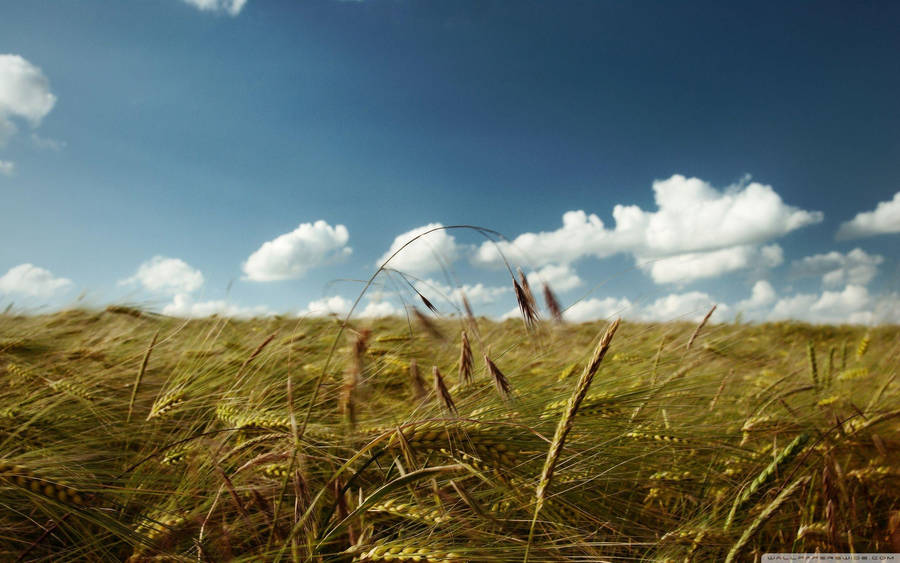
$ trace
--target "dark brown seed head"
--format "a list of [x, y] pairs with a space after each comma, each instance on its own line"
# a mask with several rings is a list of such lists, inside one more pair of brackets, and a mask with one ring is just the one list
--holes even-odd
[[467, 385], [471, 383], [473, 379], [473, 360], [471, 348], [466, 331], [464, 329], [461, 334], [461, 341], [459, 365], [459, 381], [460, 385]]
[[484, 358], [487, 370], [490, 377], [493, 381], [498, 392], [504, 400], [508, 400], [510, 397], [511, 388], [509, 382], [505, 376], [490, 359], [486, 354]]
[[409, 366], [410, 372], [410, 378], [414, 396], [417, 400], [421, 400], [425, 398], [427, 394], [424, 381], [420, 375], [416, 360], [412, 359]]
[[556, 323], [563, 323], [562, 309], [554, 293], [548, 284], [544, 283], [543, 286], [543, 293], [547, 308]]
[[424, 330], [431, 336], [439, 340], [444, 340], [443, 334], [440, 331], [430, 319], [415, 307], [410, 307], [414, 315]]
[[435, 392], [444, 408], [454, 415], [459, 413], [445, 384], [437, 366], [433, 366], [433, 375]]
[[537, 314], [533, 304], [533, 299], [529, 299], [528, 295], [518, 281], [513, 277], [514, 290], [517, 302], [523, 317], [523, 319], [527, 329], [531, 330], [536, 326], [537, 320]]

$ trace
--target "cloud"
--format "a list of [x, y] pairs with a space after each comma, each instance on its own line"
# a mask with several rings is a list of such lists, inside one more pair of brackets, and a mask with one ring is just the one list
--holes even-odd
[[[797, 319], [815, 323], [827, 323], [842, 324], [847, 323], [868, 324], [874, 321], [877, 315], [869, 307], [875, 304], [865, 287], [851, 284], [846, 286], [842, 291], [824, 291], [821, 295], [809, 294], [798, 294], [780, 299], [774, 306], [767, 318], [773, 320]], [[890, 322], [899, 322], [899, 318]]]
[[0, 293], [13, 294], [20, 294], [25, 296], [47, 298], [70, 288], [73, 284], [70, 279], [56, 277], [49, 271], [29, 263], [25, 263], [12, 268], [0, 278]]
[[617, 299], [617, 298], [608, 297], [603, 299], [595, 298], [584, 299], [574, 304], [564, 311], [564, 317], [568, 320], [574, 322], [585, 322], [600, 319], [606, 319], [616, 316], [627, 316], [633, 309], [633, 304], [626, 298]]
[[605, 257], [615, 253], [619, 250], [612, 231], [607, 230], [599, 217], [580, 210], [565, 212], [562, 217], [562, 225], [558, 230], [535, 233], [523, 233], [511, 241], [485, 242], [479, 247], [473, 258], [473, 262], [480, 265], [495, 265], [502, 264], [502, 258], [498, 250], [508, 258], [517, 259], [541, 266], [553, 263], [567, 264], [586, 256]]
[[668, 179], [654, 181], [653, 186], [657, 211], [645, 211], [636, 206], [615, 205], [612, 212], [616, 227], [607, 229], [600, 217], [581, 210], [567, 211], [562, 218], [562, 225], [558, 230], [535, 233], [523, 233], [510, 242], [483, 243], [473, 257], [473, 263], [481, 265], [496, 265], [502, 263], [498, 249], [507, 256], [540, 266], [551, 264], [569, 264], [584, 257], [604, 258], [617, 253], [630, 253], [639, 264], [655, 259], [658, 266], [648, 265], [651, 275], [662, 283], [685, 281], [755, 266], [778, 263], [782, 260], [778, 246], [757, 247], [802, 227], [821, 222], [824, 214], [817, 211], [806, 211], [785, 204], [771, 186], [753, 182], [736, 184], [719, 191], [703, 180], [674, 175]]
[[149, 291], [174, 295], [190, 293], [200, 288], [204, 283], [204, 277], [201, 272], [180, 259], [161, 256], [156, 256], [141, 264], [134, 275], [119, 282], [119, 285], [132, 285], [137, 284]]
[[[320, 317], [335, 314], [342, 317], [347, 315], [353, 305], [353, 301], [340, 296], [331, 296], [311, 301], [306, 308], [299, 312], [300, 316], [305, 316]], [[373, 318], [402, 315], [402, 311], [389, 302], [380, 300], [372, 300], [368, 302], [362, 310], [357, 310], [353, 315], [357, 317]]]
[[752, 289], [751, 297], [745, 300], [740, 301], [735, 307], [739, 311], [751, 312], [766, 308], [775, 303], [776, 297], [776, 292], [770, 283], [765, 280], [760, 280], [755, 283]]
[[347, 228], [343, 225], [331, 226], [322, 219], [313, 223], [302, 223], [294, 231], [281, 235], [270, 241], [263, 243], [259, 249], [252, 253], [243, 265], [243, 270], [249, 280], [265, 282], [300, 278], [310, 269], [339, 260], [351, 254], [353, 250], [346, 245], [350, 237]]
[[858, 247], [845, 254], [836, 251], [806, 257], [792, 262], [792, 273], [796, 276], [822, 276], [824, 286], [828, 288], [838, 288], [849, 284], [865, 286], [877, 275], [879, 265], [885, 261], [881, 255], [870, 255]]
[[583, 284], [583, 281], [571, 266], [567, 264], [558, 265], [554, 264], [549, 264], [538, 270], [526, 274], [532, 284], [539, 283], [546, 283], [555, 291], [564, 292], [575, 288]]
[[852, 220], [842, 223], [836, 235], [836, 240], [844, 240], [886, 234], [900, 233], [900, 192], [896, 192], [891, 201], [879, 202], [874, 211], [858, 213]]
[[14, 173], [15, 166], [14, 162], [8, 161], [0, 160], [0, 175], [10, 176]]
[[202, 11], [217, 12], [224, 12], [232, 16], [237, 16], [245, 6], [247, 0], [182, 0]]
[[19, 55], [7, 54], [0, 54], [0, 146], [4, 145], [18, 130], [13, 118], [25, 119], [32, 127], [37, 127], [45, 116], [52, 110], [56, 102], [56, 97], [50, 91], [49, 82], [41, 70]]
[[459, 287], [453, 287], [431, 278], [414, 283], [415, 288], [423, 295], [439, 307], [441, 303], [448, 300], [457, 306], [462, 306], [462, 296], [464, 295], [471, 305], [484, 305], [494, 303], [498, 297], [511, 293], [511, 286], [486, 286], [482, 283], [472, 284], [464, 284]]
[[391, 303], [387, 301], [370, 301], [359, 314], [360, 317], [373, 318], [396, 316], [402, 314], [401, 310], [397, 308]]
[[201, 318], [216, 315], [227, 317], [235, 317], [246, 318], [264, 316], [273, 314], [266, 306], [246, 307], [241, 307], [222, 300], [214, 300], [199, 302], [195, 302], [191, 296], [183, 293], [175, 294], [172, 302], [164, 307], [163, 314], [176, 317], [189, 318]]
[[730, 310], [728, 305], [716, 301], [706, 293], [694, 291], [680, 294], [672, 294], [659, 298], [652, 303], [646, 306], [639, 312], [639, 316], [645, 320], [659, 321], [688, 320], [699, 322], [708, 312], [711, 307], [715, 304], [717, 308], [711, 320], [715, 322], [722, 321]]
[[723, 274], [752, 267], [760, 269], [775, 267], [783, 263], [783, 250], [778, 244], [760, 247], [749, 245], [732, 247], [708, 252], [688, 253], [666, 258], [657, 259], [646, 263], [642, 266], [645, 270], [649, 270], [654, 281], [659, 284], [668, 283], [683, 283], [705, 278], [717, 277]]
[[[413, 275], [424, 275], [440, 270], [442, 265], [448, 265], [457, 259], [460, 253], [460, 248], [453, 237], [443, 227], [442, 223], [431, 223], [398, 235], [394, 240], [389, 249], [376, 263], [379, 267], [385, 264], [392, 255], [402, 248], [402, 250], [387, 263], [387, 267]], [[404, 248], [405, 244], [429, 231], [433, 231], [426, 235], [422, 236]]]

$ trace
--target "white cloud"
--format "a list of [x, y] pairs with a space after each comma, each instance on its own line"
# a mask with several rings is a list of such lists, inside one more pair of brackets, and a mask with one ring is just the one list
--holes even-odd
[[878, 203], [875, 210], [858, 214], [850, 221], [842, 223], [836, 235], [836, 239], [842, 240], [872, 236], [882, 234], [900, 233], [900, 192], [897, 192], [891, 201], [883, 201]]
[[582, 285], [583, 281], [569, 264], [558, 265], [554, 264], [549, 264], [538, 270], [528, 273], [527, 276], [533, 286], [535, 282], [546, 283], [555, 291], [564, 292]]
[[161, 256], [156, 256], [140, 265], [136, 273], [131, 277], [119, 282], [119, 285], [125, 285], [140, 284], [144, 289], [154, 292], [173, 294], [181, 294], [193, 292], [204, 285], [204, 277], [201, 272], [180, 259]]
[[311, 301], [310, 301], [306, 308], [300, 311], [300, 316], [326, 316], [330, 314], [336, 314], [342, 316], [347, 314], [352, 306], [353, 302], [340, 296], [331, 296]]
[[[567, 264], [586, 256], [602, 258], [621, 252], [631, 253], [639, 263], [660, 259], [648, 268], [657, 281], [687, 281], [748, 267], [780, 263], [783, 258], [777, 245], [761, 248], [757, 246], [803, 227], [823, 221], [822, 212], [802, 210], [785, 204], [771, 186], [754, 182], [737, 184], [720, 191], [700, 179], [674, 175], [668, 179], [653, 182], [657, 211], [645, 211], [636, 206], [615, 205], [612, 212], [616, 227], [608, 230], [599, 217], [581, 210], [564, 213], [562, 227], [554, 231], [522, 234], [510, 242], [482, 243], [472, 260], [478, 265], [500, 264], [498, 249], [511, 258], [538, 265]], [[673, 258], [687, 255], [683, 261]]]
[[482, 283], [472, 284], [465, 284], [455, 288], [441, 282], [431, 279], [427, 279], [415, 283], [415, 288], [428, 299], [436, 304], [448, 300], [458, 306], [462, 305], [462, 296], [464, 295], [471, 305], [483, 305], [493, 303], [499, 297], [505, 294], [511, 293], [511, 286], [486, 286]]
[[[448, 233], [441, 223], [431, 223], [426, 225], [413, 229], [397, 236], [386, 253], [376, 262], [379, 267], [385, 264], [392, 255], [399, 250], [401, 251], [387, 263], [387, 267], [413, 275], [423, 275], [440, 270], [442, 265], [447, 265], [456, 260], [460, 252], [460, 248], [453, 236]], [[421, 237], [407, 245], [403, 246], [417, 237]]]
[[776, 292], [770, 283], [765, 280], [760, 280], [755, 283], [752, 289], [751, 297], [745, 300], [739, 302], [736, 306], [737, 310], [745, 312], [752, 312], [769, 307], [776, 301]]
[[190, 295], [183, 293], [175, 294], [172, 302], [164, 307], [163, 314], [171, 316], [187, 318], [201, 318], [216, 315], [228, 317], [238, 317], [245, 318], [272, 315], [271, 311], [266, 306], [244, 307], [235, 305], [223, 300], [214, 300], [199, 302], [195, 302]]
[[650, 272], [655, 283], [685, 283], [698, 279], [714, 277], [730, 272], [751, 267], [764, 268], [774, 267], [783, 263], [783, 253], [780, 245], [775, 244], [761, 247], [752, 245], [738, 246], [708, 252], [688, 253], [647, 262], [642, 267]]
[[[769, 320], [797, 319], [815, 323], [832, 323], [836, 324], [851, 323], [858, 323], [867, 324], [874, 321], [878, 316], [870, 307], [876, 304], [865, 287], [851, 284], [846, 286], [842, 291], [824, 291], [821, 295], [809, 294], [798, 294], [780, 299], [774, 306], [768, 317]], [[900, 319], [896, 319], [889, 322], [896, 322]]]
[[370, 301], [367, 304], [359, 315], [360, 317], [373, 318], [395, 316], [402, 314], [402, 312], [391, 303], [387, 301]]
[[601, 219], [593, 214], [589, 215], [581, 210], [565, 212], [562, 217], [562, 225], [558, 230], [535, 233], [523, 233], [511, 241], [485, 242], [480, 246], [473, 258], [474, 263], [482, 265], [490, 265], [503, 264], [499, 249], [508, 259], [519, 260], [542, 266], [553, 263], [567, 264], [585, 256], [605, 257], [615, 253], [619, 250], [612, 232], [606, 229]]
[[15, 166], [14, 162], [8, 161], [0, 160], [0, 175], [10, 176], [14, 173]]
[[792, 263], [792, 271], [795, 276], [822, 276], [824, 287], [829, 288], [839, 288], [849, 284], [864, 286], [868, 284], [876, 275], [880, 264], [884, 262], [884, 258], [879, 255], [870, 255], [858, 247], [845, 254], [836, 251], [805, 257]]
[[644, 307], [640, 314], [643, 319], [657, 321], [689, 320], [697, 322], [701, 320], [715, 303], [717, 308], [711, 320], [715, 322], [723, 320], [731, 308], [723, 303], [718, 303], [706, 293], [694, 291], [680, 294], [671, 294], [656, 300], [652, 303]]
[[294, 231], [279, 236], [273, 240], [264, 243], [259, 249], [252, 253], [243, 265], [243, 270], [249, 279], [255, 281], [272, 281], [301, 278], [310, 269], [344, 258], [352, 253], [352, 249], [346, 245], [350, 237], [347, 228], [343, 225], [331, 226], [322, 219], [313, 223], [302, 223]]
[[4, 145], [18, 130], [12, 118], [24, 119], [33, 127], [37, 127], [41, 121], [54, 107], [57, 98], [50, 92], [49, 82], [41, 70], [19, 55], [7, 54], [0, 54], [0, 146]]
[[32, 297], [48, 298], [59, 292], [66, 290], [73, 284], [70, 279], [54, 277], [50, 271], [33, 265], [29, 263], [25, 263], [12, 268], [0, 278], [0, 292], [8, 294], [19, 294]]
[[[299, 312], [300, 316], [320, 317], [335, 314], [342, 317], [347, 315], [353, 305], [353, 301], [340, 296], [331, 296], [311, 301], [304, 309]], [[400, 315], [404, 313], [386, 300], [371, 299], [362, 310], [358, 310], [354, 313], [354, 317], [373, 318]]]
[[219, 12], [225, 12], [232, 16], [237, 16], [245, 6], [247, 0], [182, 0], [202, 11]]
[[608, 297], [603, 299], [595, 298], [584, 299], [574, 304], [564, 311], [564, 316], [567, 320], [575, 322], [585, 322], [600, 319], [607, 319], [616, 316], [628, 316], [633, 310], [633, 304], [626, 298], [617, 299], [617, 298]]

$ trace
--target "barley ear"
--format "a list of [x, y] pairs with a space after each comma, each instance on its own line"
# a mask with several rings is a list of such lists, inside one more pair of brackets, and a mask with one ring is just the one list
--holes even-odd
[[686, 350], [690, 350], [695, 340], [704, 326], [705, 326], [717, 307], [718, 306], [714, 304], [699, 324], [695, 330], [692, 334], [686, 346]]
[[437, 366], [433, 366], [433, 381], [435, 392], [444, 408], [454, 415], [458, 415], [458, 411], [445, 384]]
[[422, 400], [427, 396], [427, 392], [425, 388], [425, 384], [420, 374], [416, 360], [412, 359], [409, 365], [410, 377], [410, 381], [414, 396], [418, 400]]
[[726, 558], [725, 563], [731, 563], [735, 561], [742, 550], [758, 531], [797, 490], [808, 483], [811, 479], [808, 475], [797, 480], [780, 492], [776, 498], [768, 505], [744, 531], [738, 541], [733, 545]]
[[564, 321], [562, 313], [562, 309], [556, 296], [547, 283], [543, 283], [543, 292], [544, 298], [547, 308], [555, 322], [562, 324]]
[[466, 331], [464, 329], [461, 333], [461, 339], [459, 365], [459, 385], [467, 385], [471, 383], [473, 379], [473, 358], [471, 348]]
[[126, 422], [130, 422], [133, 413], [133, 409], [137, 393], [147, 368], [150, 355], [157, 341], [160, 332], [157, 329], [145, 354], [134, 384], [130, 400]]
[[488, 356], [485, 354], [483, 357], [489, 375], [493, 381], [498, 392], [504, 400], [509, 400], [510, 396], [511, 388], [510, 384], [505, 376]]
[[589, 389], [595, 375], [601, 363], [609, 348], [612, 339], [621, 321], [617, 318], [607, 329], [600, 341], [591, 360], [580, 377], [558, 424], [546, 458], [535, 494], [535, 506], [526, 547], [524, 562], [527, 562], [529, 552], [532, 542], [535, 525], [541, 509], [545, 501], [547, 489], [552, 479], [556, 465], [561, 455], [567, 436], [573, 425], [576, 414]]
[[[526, 329], [531, 330], [536, 326], [537, 320], [537, 314], [534, 305], [533, 297], [530, 297], [530, 290], [527, 292], [519, 282], [513, 276], [514, 291], [518, 305], [522, 314]], [[522, 279], [527, 281], [523, 273]]]

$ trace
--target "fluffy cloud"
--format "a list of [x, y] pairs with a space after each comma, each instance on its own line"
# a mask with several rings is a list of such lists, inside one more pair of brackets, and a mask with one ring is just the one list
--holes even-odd
[[273, 240], [264, 243], [259, 249], [252, 253], [243, 265], [243, 270], [249, 279], [255, 281], [273, 281], [299, 278], [312, 268], [344, 258], [352, 253], [352, 249], [346, 245], [350, 237], [347, 228], [343, 225], [331, 226], [322, 219], [313, 223], [302, 223], [294, 231], [279, 236]]
[[25, 263], [12, 268], [0, 278], [0, 293], [17, 294], [32, 297], [48, 298], [71, 287], [72, 283], [70, 279], [54, 277], [50, 271], [33, 265], [29, 263]]
[[765, 280], [760, 280], [755, 283], [752, 289], [751, 297], [738, 303], [735, 308], [740, 311], [756, 311], [770, 306], [776, 301], [776, 292], [770, 283]]
[[471, 305], [482, 305], [494, 303], [498, 297], [511, 293], [511, 286], [486, 286], [482, 283], [472, 284], [464, 284], [459, 287], [453, 287], [433, 279], [426, 279], [415, 283], [415, 289], [439, 307], [441, 303], [448, 300], [457, 306], [462, 306], [462, 296], [464, 295]]
[[647, 262], [642, 267], [650, 272], [655, 283], [683, 283], [704, 278], [716, 277], [729, 272], [754, 267], [762, 269], [774, 267], [783, 263], [783, 252], [778, 244], [760, 247], [749, 245], [732, 247], [708, 252], [688, 253]]
[[633, 304], [626, 298], [617, 299], [617, 298], [608, 297], [603, 299], [595, 298], [584, 299], [574, 304], [565, 311], [564, 316], [568, 320], [574, 322], [583, 322], [600, 319], [607, 319], [616, 316], [627, 316], [633, 309]]
[[219, 12], [225, 12], [232, 16], [237, 16], [245, 6], [247, 0], [183, 0], [187, 3], [202, 11]]
[[[565, 212], [562, 217], [562, 225], [558, 230], [535, 233], [523, 233], [511, 241], [485, 242], [479, 247], [473, 259], [476, 264], [485, 265], [502, 264], [501, 253], [509, 259], [520, 260], [542, 266], [553, 263], [562, 263], [567, 264], [585, 256], [605, 257], [619, 251], [613, 232], [606, 229], [601, 219], [593, 214], [589, 215], [581, 210]], [[614, 216], [620, 207], [616, 206]]]
[[213, 315], [246, 318], [272, 315], [271, 311], [266, 306], [243, 307], [232, 304], [222, 300], [215, 300], [195, 302], [191, 296], [183, 293], [175, 294], [172, 302], [164, 307], [163, 314], [171, 316], [186, 318], [203, 318]]
[[140, 285], [145, 289], [153, 292], [173, 294], [172, 295], [189, 293], [198, 290], [204, 283], [204, 277], [201, 272], [180, 259], [161, 256], [156, 256], [140, 265], [136, 273], [131, 277], [119, 282], [120, 285]]
[[838, 288], [849, 284], [865, 286], [874, 278], [878, 270], [878, 266], [885, 260], [882, 256], [868, 254], [858, 247], [845, 254], [834, 251], [824, 254], [820, 254], [803, 258], [792, 263], [792, 273], [797, 276], [822, 276], [824, 286], [828, 288]]
[[[768, 320], [797, 319], [815, 323], [830, 323], [841, 324], [845, 323], [868, 324], [874, 321], [876, 316], [870, 308], [874, 303], [866, 288], [860, 285], [847, 285], [841, 292], [825, 291], [820, 295], [810, 294], [798, 294], [780, 299], [774, 306], [771, 312], [768, 316]], [[896, 322], [900, 319], [896, 319], [890, 322]]]
[[500, 263], [500, 251], [505, 255], [539, 265], [568, 264], [583, 257], [603, 258], [619, 252], [631, 253], [639, 263], [656, 261], [647, 268], [655, 279], [661, 282], [685, 281], [749, 267], [780, 263], [782, 259], [778, 245], [761, 248], [757, 246], [803, 227], [823, 221], [822, 212], [802, 210], [785, 204], [771, 186], [753, 182], [734, 185], [720, 191], [700, 179], [674, 175], [668, 179], [655, 181], [653, 187], [657, 211], [645, 211], [636, 206], [615, 205], [612, 212], [616, 227], [608, 230], [598, 216], [580, 210], [565, 212], [562, 227], [554, 231], [521, 234], [511, 242], [483, 243], [473, 258], [474, 263], [484, 265]]
[[[339, 316], [344, 316], [348, 314], [353, 304], [353, 301], [340, 296], [331, 296], [320, 299], [311, 301], [306, 308], [299, 312], [300, 316], [309, 316], [316, 317], [327, 316], [331, 314], [335, 314]], [[358, 317], [374, 318], [401, 315], [402, 311], [389, 302], [375, 299], [369, 301], [361, 311], [357, 310], [354, 315]]]
[[713, 305], [718, 306], [711, 320], [717, 322], [724, 320], [730, 310], [729, 306], [717, 302], [706, 293], [694, 291], [680, 294], [672, 294], [659, 298], [652, 303], [645, 306], [638, 314], [645, 320], [659, 321], [688, 320], [698, 322], [703, 319]]
[[[460, 248], [455, 239], [440, 223], [431, 223], [398, 235], [394, 240], [389, 249], [376, 263], [379, 267], [387, 263], [387, 267], [414, 275], [424, 275], [440, 270], [442, 265], [448, 265], [457, 259], [460, 253]], [[396, 251], [400, 251], [397, 255], [390, 259]]]
[[879, 202], [875, 210], [858, 214], [850, 221], [842, 223], [835, 238], [842, 240], [872, 236], [882, 234], [900, 233], [900, 192], [896, 192], [891, 201]]
[[41, 121], [54, 107], [57, 98], [50, 92], [49, 82], [41, 70], [19, 55], [4, 54], [0, 56], [0, 146], [4, 145], [17, 130], [13, 118], [25, 119], [33, 127], [37, 127]]
[[14, 171], [15, 165], [13, 162], [9, 161], [0, 160], [0, 175], [11, 176]]
[[571, 266], [567, 264], [559, 265], [553, 264], [549, 264], [541, 268], [527, 274], [528, 279], [531, 280], [531, 284], [535, 284], [535, 282], [546, 283], [555, 291], [565, 292], [581, 285], [583, 281]]

